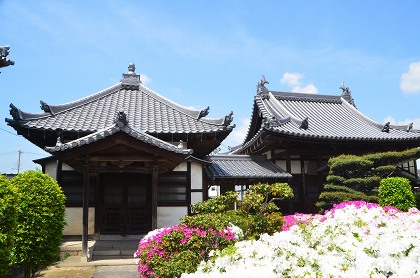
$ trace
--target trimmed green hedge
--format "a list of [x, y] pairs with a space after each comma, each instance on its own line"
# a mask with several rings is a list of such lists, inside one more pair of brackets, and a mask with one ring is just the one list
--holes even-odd
[[16, 194], [10, 184], [9, 180], [4, 176], [0, 174], [0, 278], [9, 277], [10, 271], [10, 267], [12, 252], [14, 244], [14, 235], [17, 223]]
[[18, 175], [11, 180], [18, 196], [18, 220], [15, 238], [14, 254], [13, 259], [16, 266], [23, 265], [25, 270], [25, 277], [33, 277], [37, 270], [47, 266], [59, 257], [59, 247], [61, 244], [62, 234], [65, 224], [65, 196], [56, 181], [49, 176], [38, 171], [27, 171]]
[[372, 202], [378, 202], [379, 200], [376, 194], [382, 178], [393, 175], [396, 170], [398, 165], [408, 161], [420, 158], [420, 148], [414, 148], [403, 151], [398, 151], [382, 152], [358, 156], [356, 155], [345, 155], [345, 154], [330, 158], [328, 162], [329, 170], [329, 174], [326, 178], [327, 183], [324, 187], [320, 195], [319, 200], [316, 204], [321, 214], [325, 210], [332, 208], [333, 204], [354, 200], [362, 200]]
[[379, 204], [382, 206], [392, 206], [398, 208], [399, 210], [406, 211], [413, 207], [416, 207], [416, 198], [412, 190], [410, 182], [408, 179], [400, 177], [390, 177], [382, 180], [380, 184], [378, 198], [379, 196]]

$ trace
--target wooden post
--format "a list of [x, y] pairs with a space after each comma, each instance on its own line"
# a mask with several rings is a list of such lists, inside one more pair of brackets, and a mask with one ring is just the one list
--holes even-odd
[[158, 180], [158, 167], [156, 164], [153, 168], [152, 177], [152, 196], [151, 200], [152, 204], [151, 203], [152, 209], [152, 230], [158, 229], [157, 228], [157, 200]]
[[84, 176], [83, 183], [83, 203], [82, 224], [82, 261], [87, 261], [88, 251], [87, 253], [88, 247], [88, 219], [89, 203], [88, 205], [89, 197], [89, 168], [87, 164], [86, 163], [83, 167], [83, 172]]

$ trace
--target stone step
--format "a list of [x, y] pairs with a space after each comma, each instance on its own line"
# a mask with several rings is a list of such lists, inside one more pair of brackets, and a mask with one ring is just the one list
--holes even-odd
[[132, 239], [128, 240], [128, 239], [123, 240], [115, 239], [109, 239], [107, 240], [99, 240], [93, 245], [92, 256], [93, 260], [113, 259], [134, 258], [134, 254], [137, 250], [138, 243], [139, 243], [138, 239]]
[[130, 261], [130, 264], [134, 264], [136, 258], [135, 258], [132, 256], [94, 256], [93, 259], [93, 261], [97, 262], [103, 260], [123, 260], [132, 259], [132, 261]]
[[114, 249], [112, 250], [94, 250], [92, 254], [94, 255], [92, 256], [129, 256], [133, 257], [133, 256], [136, 251], [137, 250], [120, 250]]

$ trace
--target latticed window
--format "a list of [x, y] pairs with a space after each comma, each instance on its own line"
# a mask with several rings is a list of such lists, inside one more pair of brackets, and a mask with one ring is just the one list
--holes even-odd
[[188, 172], [184, 171], [180, 171], [178, 172], [173, 172], [165, 174], [159, 176], [158, 185], [158, 192], [157, 199], [158, 197], [158, 202], [163, 203], [187, 203], [187, 194]]
[[[61, 176], [59, 183], [66, 197], [66, 206], [83, 206], [83, 174], [79, 173], [75, 171], [62, 171]], [[89, 196], [89, 205], [95, 204], [95, 197], [96, 177], [90, 177]]]

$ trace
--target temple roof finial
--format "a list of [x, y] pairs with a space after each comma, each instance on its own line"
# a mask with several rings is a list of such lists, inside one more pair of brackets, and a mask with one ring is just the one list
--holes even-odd
[[128, 74], [135, 75], [135, 65], [134, 63], [130, 63], [128, 67]]
[[122, 75], [123, 77], [121, 81], [123, 85], [126, 89], [137, 89], [139, 88], [139, 84], [141, 84], [140, 75], [136, 74], [135, 71], [135, 65], [134, 63], [130, 63], [128, 67], [128, 73], [126, 73]]

